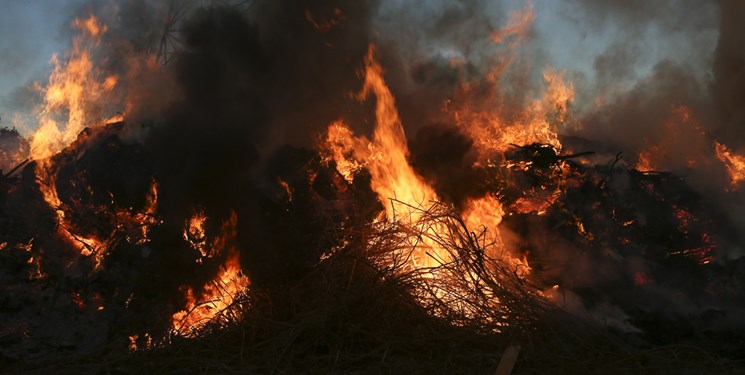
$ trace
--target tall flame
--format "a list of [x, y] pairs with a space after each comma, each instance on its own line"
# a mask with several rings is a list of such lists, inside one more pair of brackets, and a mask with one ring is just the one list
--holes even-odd
[[44, 96], [43, 107], [38, 116], [39, 126], [31, 138], [30, 156], [35, 160], [45, 159], [57, 153], [72, 143], [85, 126], [98, 119], [100, 109], [96, 107], [96, 99], [115, 88], [119, 78], [115, 75], [106, 75], [95, 67], [91, 48], [100, 45], [102, 35], [107, 31], [106, 27], [92, 15], [86, 19], [76, 19], [73, 24], [82, 32], [73, 39], [73, 47], [66, 62], [60, 60], [56, 54], [52, 58], [54, 67], [46, 87], [42, 89]]
[[103, 247], [99, 239], [86, 237], [75, 233], [74, 228], [66, 222], [64, 213], [56, 188], [57, 173], [50, 158], [72, 143], [83, 129], [92, 119], [95, 99], [114, 88], [118, 77], [111, 75], [104, 77], [95, 67], [90, 48], [99, 44], [107, 28], [92, 15], [86, 19], [76, 19], [72, 24], [82, 32], [73, 39], [73, 48], [66, 63], [61, 61], [56, 54], [51, 60], [55, 65], [46, 87], [42, 89], [45, 99], [38, 115], [39, 127], [31, 137], [30, 156], [38, 161], [36, 172], [41, 183], [40, 190], [46, 203], [56, 212], [58, 226], [58, 233], [72, 245], [81, 247], [81, 254], [85, 256], [95, 255], [95, 266], [100, 267]]
[[[433, 189], [413, 170], [408, 161], [408, 147], [403, 127], [397, 110], [393, 96], [383, 79], [384, 72], [382, 67], [374, 58], [375, 49], [371, 46], [365, 59], [365, 79], [363, 89], [360, 95], [361, 99], [367, 98], [370, 94], [374, 94], [376, 98], [376, 105], [375, 109], [376, 123], [373, 140], [369, 145], [366, 159], [368, 163], [367, 167], [371, 174], [372, 178], [371, 186], [383, 203], [392, 198], [415, 207], [421, 207], [439, 199]], [[397, 218], [393, 205], [387, 204], [386, 209], [389, 218]]]
[[[376, 100], [375, 115], [376, 121], [372, 141], [362, 137], [355, 137], [353, 132], [340, 120], [329, 125], [325, 148], [330, 151], [330, 158], [334, 160], [340, 173], [349, 180], [363, 165], [371, 174], [371, 188], [377, 193], [379, 201], [385, 205], [385, 217], [379, 220], [401, 221], [407, 223], [417, 223], [422, 215], [421, 210], [439, 200], [433, 188], [426, 183], [413, 169], [408, 162], [408, 146], [403, 126], [399, 117], [394, 98], [383, 78], [384, 72], [382, 66], [375, 60], [375, 47], [371, 45], [365, 59], [365, 75], [364, 86], [358, 96], [361, 101], [374, 94]], [[412, 244], [411, 265], [417, 268], [434, 266], [437, 259], [447, 258], [445, 252], [435, 247], [428, 240], [424, 239]], [[428, 231], [435, 230], [429, 227]]]
[[[372, 94], [376, 97], [375, 117], [376, 121], [372, 140], [362, 137], [355, 137], [353, 132], [340, 120], [329, 125], [325, 146], [328, 159], [334, 160], [340, 173], [351, 182], [356, 172], [365, 167], [371, 175], [371, 187], [385, 207], [385, 217], [380, 219], [418, 226], [428, 206], [440, 200], [433, 187], [414, 171], [408, 160], [409, 151], [403, 126], [399, 117], [394, 98], [383, 77], [384, 73], [382, 66], [375, 60], [375, 49], [371, 45], [365, 59], [365, 77], [363, 89], [359, 96], [362, 101]], [[491, 255], [504, 259], [512, 259], [504, 250], [498, 227], [504, 214], [500, 200], [492, 196], [470, 200], [463, 213], [468, 228], [483, 228], [487, 235], [487, 248]], [[447, 228], [440, 228], [436, 224], [414, 228], [420, 235], [410, 239], [409, 248], [413, 250], [408, 264], [415, 269], [433, 267], [450, 260], [450, 254], [432, 239], [446, 235]]]

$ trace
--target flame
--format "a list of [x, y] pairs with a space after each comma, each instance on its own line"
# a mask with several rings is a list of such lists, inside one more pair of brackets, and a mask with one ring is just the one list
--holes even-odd
[[286, 195], [287, 199], [288, 202], [292, 202], [294, 194], [292, 189], [288, 183], [280, 178], [279, 177], [278, 181], [280, 185], [283, 188]]
[[510, 21], [506, 26], [501, 29], [496, 31], [491, 34], [491, 39], [494, 43], [501, 44], [509, 39], [513, 46], [517, 45], [528, 33], [529, 30], [534, 21], [535, 17], [534, 9], [532, 3], [527, 3], [525, 10], [515, 10], [510, 12]]
[[506, 42], [506, 49], [499, 50], [498, 57], [498, 61], [486, 77], [489, 82], [493, 83], [500, 79], [500, 77], [517, 58], [516, 52], [518, 48], [528, 36], [534, 21], [535, 15], [532, 3], [528, 3], [524, 9], [511, 11], [509, 17], [510, 19], [507, 25], [500, 29], [492, 32], [491, 37], [492, 42], [498, 45], [504, 45]]
[[[451, 260], [449, 252], [442, 248], [434, 238], [442, 238], [447, 235], [447, 228], [442, 228], [437, 225], [423, 225], [419, 224], [428, 207], [440, 199], [433, 188], [413, 170], [408, 161], [408, 147], [403, 127], [399, 117], [394, 98], [383, 78], [384, 72], [382, 67], [375, 59], [375, 48], [371, 46], [365, 59], [365, 77], [363, 89], [359, 95], [361, 101], [372, 95], [376, 97], [375, 118], [375, 127], [372, 140], [362, 137], [356, 137], [346, 124], [341, 121], [330, 123], [324, 146], [327, 160], [335, 160], [337, 171], [351, 183], [355, 175], [362, 167], [369, 171], [371, 178], [371, 186], [385, 207], [385, 217], [378, 218], [378, 222], [396, 222], [414, 226], [413, 231], [418, 234], [409, 239], [402, 251], [412, 250], [407, 265], [415, 270], [434, 267]], [[488, 196], [470, 200], [463, 211], [464, 222], [470, 229], [481, 228], [483, 242], [482, 246], [488, 251], [490, 256], [508, 261], [518, 266], [527, 274], [529, 267], [526, 259], [517, 259], [506, 253], [498, 228], [504, 214], [501, 202], [496, 196]]]
[[317, 31], [324, 32], [328, 32], [333, 28], [339, 25], [345, 21], [345, 16], [341, 9], [335, 8], [333, 12], [333, 16], [327, 20], [323, 21], [317, 21], [310, 10], [306, 10], [305, 13], [306, 20], [310, 22]]
[[490, 258], [500, 260], [511, 266], [511, 267], [519, 277], [527, 277], [532, 271], [526, 256], [520, 258], [514, 256], [507, 248], [502, 239], [499, 228], [505, 213], [502, 203], [496, 196], [491, 195], [487, 195], [477, 199], [469, 199], [463, 211], [464, 222], [469, 229], [482, 232], [483, 236], [481, 246]]
[[186, 223], [183, 234], [183, 238], [188, 242], [191, 247], [199, 251], [204, 258], [213, 255], [208, 252], [207, 241], [206, 230], [205, 226], [207, 218], [204, 210], [197, 210]]
[[523, 87], [527, 80], [521, 64], [515, 68], [516, 72], [510, 71], [520, 56], [519, 51], [524, 39], [528, 38], [535, 16], [532, 4], [529, 3], [523, 10], [513, 11], [507, 25], [492, 33], [491, 40], [500, 47], [495, 56], [494, 68], [488, 73], [486, 81], [465, 81], [455, 94], [453, 98], [445, 103], [444, 109], [454, 122], [474, 141], [474, 145], [483, 160], [506, 151], [510, 144], [525, 145], [535, 143], [548, 144], [560, 150], [562, 146], [558, 138], [558, 127], [566, 125], [570, 122], [570, 106], [574, 99], [574, 85], [566, 80], [563, 72], [547, 67], [543, 73], [544, 87], [542, 95], [535, 98], [520, 99], [528, 89]]
[[91, 15], [87, 20], [76, 19], [72, 24], [82, 32], [73, 39], [73, 47], [66, 62], [61, 61], [57, 55], [52, 56], [54, 67], [46, 87], [41, 90], [44, 96], [43, 107], [38, 115], [39, 127], [31, 137], [30, 155], [34, 159], [45, 159], [57, 153], [72, 143], [86, 125], [93, 125], [94, 120], [100, 115], [97, 100], [116, 87], [118, 80], [117, 76], [103, 74], [94, 64], [91, 48], [100, 45], [102, 35], [106, 32], [106, 26]]
[[138, 334], [133, 335], [129, 337], [129, 350], [134, 351], [152, 348], [155, 347], [153, 340], [149, 333], [143, 333], [142, 337]]
[[[433, 188], [428, 185], [420, 176], [416, 174], [408, 162], [408, 147], [404, 130], [396, 108], [395, 101], [383, 78], [384, 72], [382, 67], [374, 58], [375, 49], [371, 45], [365, 60], [365, 79], [362, 91], [359, 95], [361, 100], [374, 93], [376, 99], [376, 123], [373, 139], [368, 148], [367, 167], [372, 176], [371, 186], [383, 203], [392, 198], [414, 207], [420, 207], [439, 200]], [[387, 204], [386, 209], [387, 216], [392, 219], [397, 217], [393, 205]]]
[[[57, 171], [53, 157], [76, 142], [85, 143], [91, 134], [82, 132], [84, 128], [98, 126], [123, 120], [125, 115], [121, 114], [104, 119], [102, 115], [107, 104], [111, 104], [114, 90], [118, 88], [119, 76], [103, 72], [94, 62], [95, 52], [107, 30], [107, 26], [92, 14], [88, 18], [74, 20], [72, 24], [79, 32], [73, 39], [72, 48], [62, 60], [56, 53], [52, 58], [53, 69], [45, 87], [37, 86], [43, 97], [37, 116], [38, 128], [30, 137], [30, 158], [37, 160], [36, 173], [40, 183], [39, 188], [45, 201], [56, 213], [58, 235], [74, 246], [79, 246], [83, 256], [94, 256], [94, 267], [99, 269], [106, 249], [103, 239], [82, 235], [66, 220], [64, 208], [56, 191]], [[147, 241], [148, 226], [155, 223], [153, 215], [155, 204], [149, 196], [149, 206], [145, 213], [117, 212], [117, 218], [142, 228], [140, 243]]]
[[[469, 99], [465, 99], [461, 107], [450, 112], [456, 124], [463, 128], [473, 141], [482, 158], [486, 158], [495, 153], [503, 153], [513, 144], [522, 145], [536, 143], [548, 144], [560, 150], [562, 145], [558, 137], [557, 125], [565, 123], [569, 117], [569, 108], [574, 96], [573, 84], [565, 81], [563, 73], [549, 68], [544, 73], [544, 80], [547, 86], [543, 97], [531, 101], [523, 108], [508, 110], [504, 103], [496, 105], [497, 108], [490, 108], [483, 110], [470, 107]], [[461, 95], [468, 96], [472, 94], [462, 93]], [[516, 109], [517, 113], [510, 113]]]
[[699, 121], [695, 118], [691, 109], [683, 105], [671, 105], [669, 114], [661, 126], [665, 128], [664, 136], [659, 140], [647, 143], [647, 148], [639, 152], [634, 168], [639, 171], [646, 172], [661, 170], [672, 170], [680, 168], [693, 168], [704, 160], [701, 156], [710, 154], [710, 143]]
[[360, 154], [366, 154], [366, 149], [369, 143], [366, 139], [355, 137], [353, 132], [340, 120], [329, 125], [323, 147], [323, 158], [326, 163], [334, 161], [336, 165], [336, 169], [348, 183], [352, 183], [356, 174], [366, 165], [355, 158], [355, 153]]
[[634, 168], [639, 171], [644, 172], [649, 172], [655, 170], [655, 166], [653, 161], [652, 150], [648, 151], [643, 151], [639, 152], [638, 158]]
[[57, 172], [47, 160], [39, 163], [36, 168], [36, 173], [40, 182], [39, 189], [42, 194], [43, 198], [49, 207], [53, 209], [56, 215], [57, 227], [57, 234], [68, 242], [71, 246], [80, 246], [81, 255], [86, 256], [95, 255], [94, 262], [95, 269], [99, 269], [103, 258], [102, 250], [104, 250], [103, 244], [99, 239], [92, 237], [87, 237], [75, 232], [73, 226], [66, 220], [63, 205], [57, 194], [56, 183]]
[[725, 166], [729, 175], [731, 187], [735, 188], [740, 185], [741, 182], [745, 180], [745, 157], [739, 154], [735, 154], [724, 145], [716, 141], [714, 142], [717, 157]]
[[85, 31], [90, 35], [94, 37], [98, 37], [102, 35], [107, 29], [106, 25], [99, 23], [95, 16], [91, 15], [86, 19], [76, 19], [73, 21], [73, 25], [78, 28]]
[[[203, 328], [234, 304], [236, 297], [250, 285], [250, 279], [242, 273], [237, 249], [231, 243], [237, 237], [237, 215], [233, 211], [229, 220], [223, 223], [221, 234], [214, 242], [212, 252], [221, 252], [227, 255], [225, 263], [221, 266], [217, 276], [203, 287], [202, 292], [197, 296], [192, 288], [183, 288], [184, 296], [186, 300], [185, 309], [172, 315], [172, 328], [174, 333], [182, 336], [193, 337]], [[195, 225], [199, 224], [201, 220], [197, 219]]]
[[[335, 161], [339, 172], [346, 180], [351, 182], [355, 173], [364, 166], [371, 174], [371, 187], [376, 193], [380, 202], [385, 206], [385, 217], [381, 217], [380, 221], [398, 221], [415, 225], [421, 218], [425, 208], [439, 199], [433, 188], [429, 185], [413, 170], [408, 161], [408, 146], [403, 126], [399, 117], [394, 98], [383, 78], [384, 72], [382, 66], [375, 60], [375, 48], [371, 44], [365, 59], [365, 78], [362, 90], [357, 96], [361, 101], [373, 94], [376, 99], [375, 115], [376, 121], [372, 140], [362, 137], [355, 137], [353, 132], [341, 121], [333, 122], [328, 129], [325, 148], [330, 157]], [[410, 258], [410, 265], [418, 269], [435, 266], [441, 261], [448, 258], [446, 252], [425, 239], [416, 238], [409, 244], [413, 251]], [[425, 237], [436, 234], [434, 228], [423, 228]]]

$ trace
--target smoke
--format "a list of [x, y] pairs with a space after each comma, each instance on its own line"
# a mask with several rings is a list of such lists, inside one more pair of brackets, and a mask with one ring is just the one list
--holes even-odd
[[711, 91], [718, 117], [722, 125], [717, 134], [719, 138], [737, 148], [743, 148], [743, 129], [745, 129], [745, 47], [745, 27], [742, 23], [743, 16], [745, 16], [745, 3], [734, 1], [722, 0], [718, 2], [720, 10], [719, 38], [715, 52], [715, 58], [713, 66], [714, 80], [711, 87]]
[[354, 119], [362, 106], [348, 94], [360, 90], [358, 70], [369, 43], [370, 2], [348, 1], [314, 2], [279, 1], [257, 3], [247, 12], [229, 7], [199, 9], [182, 25], [182, 47], [165, 68], [176, 91], [175, 100], [147, 126], [133, 131], [152, 154], [156, 178], [160, 186], [159, 212], [163, 212], [165, 224], [155, 236], [164, 244], [179, 243], [184, 222], [198, 209], [203, 209], [214, 224], [226, 219], [235, 210], [239, 218], [238, 228], [241, 257], [254, 282], [298, 276], [320, 249], [319, 236], [325, 223], [307, 221], [313, 214], [307, 211], [310, 197], [299, 191], [295, 193], [296, 208], [291, 212], [284, 210], [283, 190], [278, 181], [287, 180], [296, 189], [308, 189], [313, 183], [304, 172], [314, 159], [314, 154], [296, 147], [312, 147], [327, 125], [339, 117]]

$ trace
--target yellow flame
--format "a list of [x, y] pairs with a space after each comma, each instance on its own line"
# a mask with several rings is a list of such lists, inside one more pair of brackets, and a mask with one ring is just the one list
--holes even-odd
[[365, 98], [372, 94], [376, 96], [376, 105], [375, 109], [376, 123], [372, 142], [368, 145], [369, 152], [366, 157], [367, 167], [372, 177], [372, 187], [386, 207], [386, 211], [389, 218], [396, 218], [393, 205], [385, 203], [392, 198], [415, 207], [420, 207], [439, 200], [434, 190], [413, 170], [408, 161], [408, 147], [403, 127], [392, 94], [385, 83], [383, 77], [384, 72], [382, 67], [374, 58], [375, 49], [371, 45], [365, 60], [365, 79], [360, 98]]
[[190, 287], [184, 289], [184, 296], [187, 302], [184, 310], [172, 314], [172, 329], [177, 334], [188, 337], [196, 335], [203, 327], [227, 309], [235, 302], [235, 298], [251, 284], [249, 278], [242, 273], [237, 249], [232, 244], [237, 235], [237, 215], [233, 212], [229, 220], [223, 223], [221, 234], [214, 242], [212, 252], [221, 252], [227, 254], [227, 260], [220, 268], [217, 276], [203, 288], [203, 292], [197, 296]]
[[[338, 121], [329, 125], [325, 146], [328, 159], [335, 160], [338, 171], [351, 183], [355, 172], [365, 167], [371, 175], [371, 186], [385, 207], [385, 216], [378, 222], [389, 221], [415, 226], [414, 232], [419, 233], [408, 239], [401, 251], [410, 251], [407, 266], [414, 269], [424, 269], [451, 261], [451, 255], [434, 238], [447, 238], [447, 229], [434, 224], [425, 225], [419, 224], [429, 205], [440, 200], [434, 189], [412, 169], [408, 160], [408, 147], [403, 127], [396, 108], [395, 99], [385, 83], [383, 67], [375, 60], [375, 49], [371, 45], [365, 60], [365, 80], [360, 100], [374, 95], [376, 100], [375, 115], [375, 127], [372, 140], [356, 136], [343, 122]], [[495, 197], [490, 195], [479, 199], [473, 199], [468, 202], [463, 213], [465, 223], [469, 229], [483, 231], [483, 246], [491, 257], [512, 262], [526, 274], [530, 271], [526, 260], [514, 258], [505, 251], [498, 228], [504, 214], [501, 202]]]
[[98, 45], [107, 28], [92, 15], [87, 20], [76, 19], [73, 24], [83, 32], [73, 39], [73, 47], [66, 62], [61, 60], [56, 54], [52, 58], [54, 68], [43, 91], [44, 99], [43, 105], [38, 117], [39, 126], [31, 137], [30, 155], [34, 159], [45, 159], [59, 152], [72, 142], [86, 125], [92, 124], [96, 117], [98, 109], [95, 104], [98, 97], [116, 88], [118, 79], [116, 75], [108, 75], [104, 77], [94, 64], [91, 48]]

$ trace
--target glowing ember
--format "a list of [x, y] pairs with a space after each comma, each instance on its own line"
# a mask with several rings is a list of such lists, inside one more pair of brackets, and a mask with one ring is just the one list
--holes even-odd
[[278, 181], [280, 185], [281, 185], [285, 192], [287, 197], [287, 201], [290, 202], [293, 200], [293, 192], [289, 184], [285, 181], [281, 179], [278, 180]]
[[573, 87], [571, 83], [564, 83], [563, 74], [550, 69], [543, 73], [547, 84], [547, 88], [543, 98], [534, 100], [528, 105], [520, 110], [518, 115], [507, 113], [505, 109], [499, 109], [477, 110], [469, 108], [467, 104], [451, 113], [455, 122], [469, 134], [483, 157], [487, 157], [492, 154], [504, 152], [513, 144], [526, 144], [539, 143], [551, 145], [557, 149], [561, 149], [561, 145], [555, 125], [567, 121], [569, 114], [569, 105], [573, 99]]
[[306, 10], [305, 14], [306, 20], [310, 22], [317, 31], [323, 32], [327, 32], [336, 26], [340, 25], [345, 19], [344, 14], [340, 8], [335, 8], [332, 17], [327, 20], [323, 21], [317, 21], [310, 10]]

